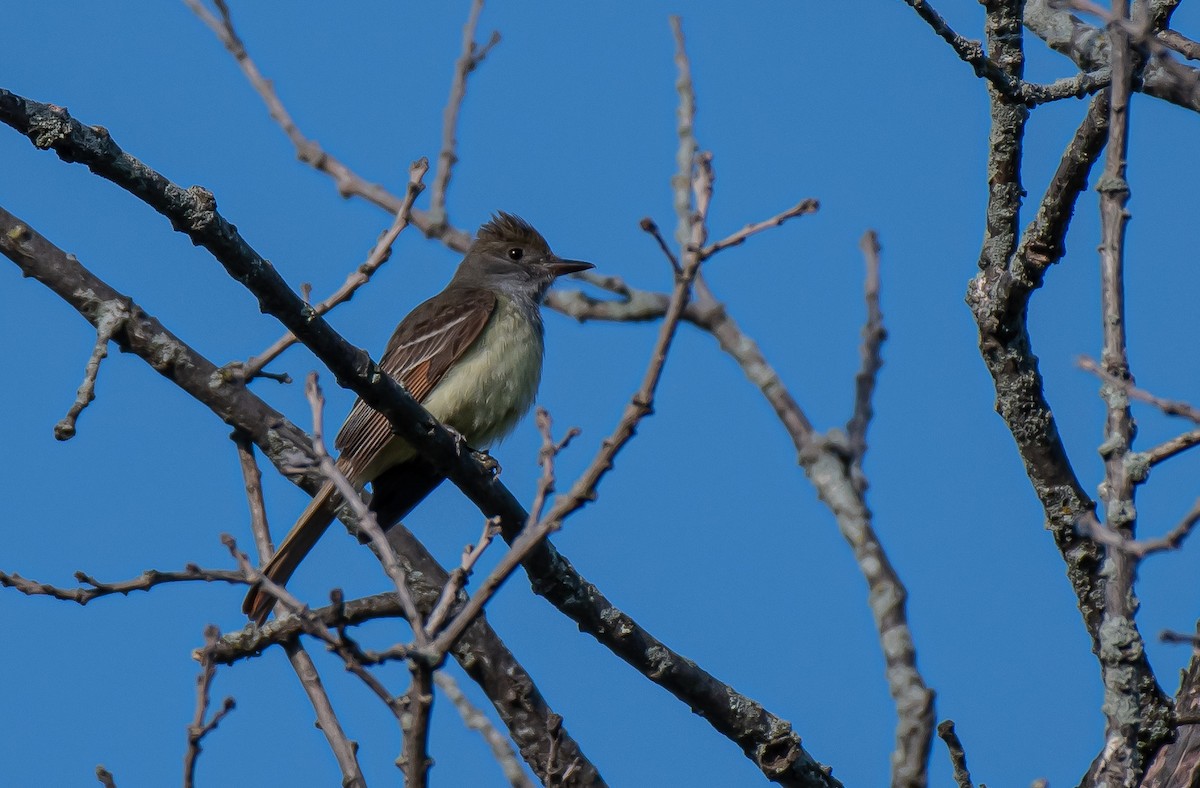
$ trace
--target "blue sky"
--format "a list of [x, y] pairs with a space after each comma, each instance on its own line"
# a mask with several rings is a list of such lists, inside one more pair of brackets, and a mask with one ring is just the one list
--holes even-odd
[[[1076, 781], [1101, 746], [1100, 677], [1060, 562], [1006, 428], [992, 410], [993, 392], [963, 297], [982, 239], [988, 116], [984, 86], [900, 1], [852, 3], [774, 3], [682, 9], [698, 99], [698, 141], [715, 155], [714, 239], [812, 196], [823, 208], [712, 259], [704, 269], [715, 292], [775, 366], [819, 430], [842, 425], [850, 414], [862, 316], [860, 235], [874, 227], [883, 243], [883, 306], [888, 332], [866, 467], [876, 528], [906, 585], [919, 665], [937, 695], [938, 719], [956, 719], [975, 778], [996, 786]], [[682, 329], [655, 407], [590, 506], [553, 539], [582, 573], [656, 636], [794, 725], [810, 751], [848, 785], [885, 785], [895, 720], [861, 574], [764, 400], [709, 336]], [[225, 426], [137, 359], [113, 352], [72, 442], [54, 442], [51, 429], [73, 401], [95, 334], [77, 314], [42, 287], [0, 264], [7, 385], [0, 388], [8, 523], [0, 532], [0, 569], [67, 586], [78, 569], [108, 581], [187, 563], [228, 567], [221, 531], [251, 544], [236, 457]], [[487, 6], [479, 36], [498, 28], [505, 38], [470, 80], [449, 204], [451, 221], [471, 230], [499, 208], [531, 219], [561, 255], [588, 260], [642, 288], [667, 290], [671, 271], [637, 221], [645, 215], [674, 228], [669, 179], [675, 167], [675, 73], [667, 17], [681, 7], [657, 2], [600, 7], [539, 2]], [[211, 188], [222, 212], [291, 283], [329, 293], [362, 258], [390, 218], [369, 204], [339, 199], [328, 179], [302, 165], [220, 44], [181, 3], [85, 4], [49, 0], [7, 8], [0, 85], [107, 128], [123, 147], [180, 184]], [[0, 686], [10, 711], [0, 722], [0, 784], [82, 785], [103, 762], [124, 788], [178, 780], [203, 625], [240, 628], [240, 588], [192, 584], [78, 606], [0, 593], [9, 646], [0, 652]], [[361, 174], [400, 192], [411, 159], [437, 156], [443, 108], [468, 4], [357, 3], [330, 14], [327, 3], [234, 4], [240, 34], [302, 129]], [[0, 127], [0, 201], [217, 363], [252, 356], [281, 333], [219, 265], [135, 198]], [[531, 593], [519, 574], [489, 606], [489, 617], [611, 785], [757, 785], [763, 778], [737, 748]], [[1137, 97], [1133, 103], [1128, 291], [1131, 360], [1139, 383], [1165, 396], [1196, 400], [1195, 325], [1194, 114]], [[239, 707], [204, 744], [200, 784], [336, 785], [338, 771], [281, 651], [218, 673], [214, 696], [235, 695]], [[1096, 196], [1081, 200], [1064, 263], [1052, 270], [1030, 313], [1034, 342], [1062, 434], [1088, 490], [1100, 481], [1101, 401], [1074, 358], [1099, 352]], [[580, 472], [640, 381], [656, 326], [577, 323], [550, 313], [541, 405], [584, 433], [558, 463], [563, 481]], [[339, 332], [377, 354], [402, 314], [443, 286], [458, 256], [410, 231], [372, 284], [330, 317]], [[1152, 641], [1161, 628], [1189, 630], [1197, 616], [1195, 549], [1144, 565], [1141, 622], [1160, 681], [1171, 694], [1188, 650]], [[371, 782], [392, 782], [399, 744], [392, 716], [329, 656], [312, 649]], [[388, 587], [372, 556], [334, 528], [293, 581], [294, 592], [320, 603], [333, 585], [361, 595]], [[486, 748], [442, 700], [435, 707], [433, 782], [440, 785], [502, 784]], [[444, 564], [479, 533], [479, 513], [448, 484], [408, 520]], [[1086, 105], [1072, 99], [1034, 112], [1026, 144], [1026, 187], [1036, 200]], [[1157, 469], [1138, 501], [1144, 533], [1165, 533], [1193, 502], [1197, 458], [1185, 456]], [[529, 419], [496, 452], [511, 490], [529, 500], [536, 481], [536, 431]], [[268, 517], [279, 534], [305, 505], [303, 494], [265, 468]], [[301, 425], [309, 422], [301, 386], [258, 382], [254, 390]], [[1030, 37], [1028, 76], [1041, 82], [1072, 74], [1074, 67]], [[965, 36], [981, 35], [980, 6], [946, 1], [942, 10]], [[1179, 432], [1181, 425], [1140, 410], [1140, 448]], [[273, 365], [299, 380], [318, 363], [300, 347]], [[353, 401], [324, 375], [331, 422]], [[930, 784], [950, 784], [946, 751], [935, 742]], [[380, 643], [399, 637], [392, 623], [366, 629]], [[384, 671], [394, 692], [404, 690], [406, 672]]]

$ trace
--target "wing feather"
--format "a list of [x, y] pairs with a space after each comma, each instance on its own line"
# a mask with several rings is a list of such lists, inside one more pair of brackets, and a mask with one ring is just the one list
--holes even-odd
[[[380, 367], [407, 390], [419, 402], [423, 402], [449, 369], [478, 338], [496, 307], [496, 297], [491, 291], [477, 288], [453, 288], [445, 291], [417, 307], [401, 322], [392, 336], [381, 360]], [[391, 438], [393, 433], [386, 419], [359, 398], [335, 439], [335, 446], [341, 453], [338, 462], [343, 472], [354, 482], [365, 483], [355, 477], [367, 468]]]

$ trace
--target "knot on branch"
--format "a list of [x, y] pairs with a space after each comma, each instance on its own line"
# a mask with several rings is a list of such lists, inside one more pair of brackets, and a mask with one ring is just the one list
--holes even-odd
[[188, 202], [184, 210], [184, 216], [186, 220], [186, 229], [191, 232], [202, 233], [217, 220], [216, 205], [215, 197], [212, 192], [205, 188], [194, 184], [186, 190]]
[[[46, 112], [32, 114], [31, 120], [27, 135], [36, 147], [43, 150], [54, 148], [69, 139], [72, 119], [67, 108], [52, 105], [46, 105]], [[64, 160], [72, 161], [64, 155]]]
[[763, 745], [758, 748], [757, 754], [760, 768], [770, 777], [787, 775], [800, 756], [800, 748], [798, 739], [789, 727], [786, 731], [779, 734]]

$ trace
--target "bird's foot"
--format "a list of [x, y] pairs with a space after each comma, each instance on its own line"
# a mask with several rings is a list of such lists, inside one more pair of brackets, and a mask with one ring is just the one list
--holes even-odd
[[487, 450], [476, 450], [472, 449], [471, 451], [473, 458], [486, 468], [485, 469], [491, 473], [493, 477], [498, 477], [502, 471], [500, 464]]

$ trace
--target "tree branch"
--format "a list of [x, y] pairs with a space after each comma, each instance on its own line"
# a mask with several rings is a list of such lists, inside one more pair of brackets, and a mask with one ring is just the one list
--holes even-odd
[[[127, 297], [119, 294], [82, 265], [0, 207], [0, 252], [18, 264], [24, 273], [47, 286], [94, 324], [108, 311], [119, 306], [134, 316], [113, 339], [124, 350], [134, 353], [229, 424], [245, 432], [279, 470], [302, 463], [311, 457], [308, 435], [166, 329]], [[484, 688], [536, 774], [544, 767], [551, 711], [526, 672], [482, 617], [466, 633], [453, 652], [470, 676]], [[429, 596], [436, 600], [447, 575], [417, 540], [399, 526], [388, 532], [403, 557], [420, 565], [422, 574], [438, 585], [429, 587]], [[594, 766], [579, 752], [577, 743], [563, 732], [564, 744], [582, 764], [571, 785], [600, 786], [604, 785]], [[303, 629], [297, 617], [289, 616], [290, 635], [274, 641], [247, 634], [252, 628], [222, 638], [237, 643], [258, 642], [257, 649], [296, 637]], [[318, 483], [304, 475], [291, 479], [311, 494], [316, 492]], [[215, 661], [232, 661], [251, 654], [242, 653], [229, 659], [220, 647], [214, 653]]]
[[197, 689], [196, 710], [192, 724], [188, 726], [187, 739], [188, 744], [184, 758], [184, 773], [183, 782], [184, 788], [194, 788], [196, 763], [201, 751], [201, 742], [206, 736], [217, 728], [221, 720], [235, 708], [235, 700], [231, 697], [225, 698], [220, 709], [206, 721], [210, 700], [209, 695], [212, 682], [215, 677], [215, 666], [208, 651], [219, 638], [221, 631], [214, 625], [210, 625], [205, 628], [205, 647], [199, 650], [200, 655], [201, 669], [196, 681]]
[[453, 166], [458, 162], [456, 134], [458, 118], [466, 93], [467, 77], [482, 61], [493, 47], [500, 42], [500, 34], [494, 30], [486, 44], [479, 48], [475, 41], [475, 35], [484, 0], [473, 0], [467, 21], [464, 26], [461, 52], [456, 64], [449, 97], [444, 110], [442, 137], [442, 146], [439, 152], [428, 214], [432, 228], [439, 229], [447, 225], [446, 196]]
[[[342, 784], [347, 788], [365, 788], [366, 784], [357, 759], [357, 745], [350, 740], [337, 717], [315, 664], [298, 638], [282, 643], [288, 660], [314, 710], [318, 727], [326, 739], [342, 774]], [[252, 441], [244, 431], [237, 428], [231, 436], [237, 448], [251, 519], [251, 527], [261, 565], [266, 563], [273, 553], [261, 483], [261, 473], [254, 458]], [[206, 644], [203, 656], [211, 661], [218, 642]], [[285, 609], [283, 605], [277, 605], [277, 612], [283, 613]]]
[[[344, 197], [360, 197], [382, 207], [392, 215], [399, 214], [402, 208], [402, 200], [382, 186], [363, 179], [342, 162], [326, 151], [315, 141], [304, 136], [274, 90], [272, 82], [263, 76], [234, 29], [231, 18], [225, 8], [220, 21], [205, 8], [200, 0], [183, 0], [187, 5], [213, 32], [234, 58], [248, 80], [264, 102], [272, 119], [279, 125], [295, 148], [300, 161], [333, 178], [339, 194]], [[443, 225], [437, 226], [429, 214], [415, 208], [412, 214], [412, 221], [426, 236], [441, 239], [448, 247], [464, 252], [470, 244], [470, 236], [463, 231]]]

